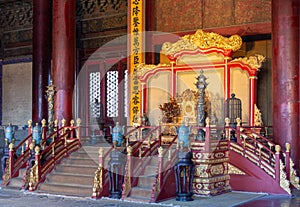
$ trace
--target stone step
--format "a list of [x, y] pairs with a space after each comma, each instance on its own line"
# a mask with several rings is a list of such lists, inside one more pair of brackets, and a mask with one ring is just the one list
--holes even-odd
[[145, 168], [144, 174], [142, 175], [147, 176], [156, 175], [157, 171], [156, 173], [157, 170], [157, 166], [149, 165], [148, 164]]
[[83, 185], [93, 185], [94, 175], [87, 175], [72, 173], [64, 173], [52, 172], [47, 178], [45, 182], [46, 184], [48, 183], [52, 184], [50, 183], [70, 184]]
[[24, 183], [23, 177], [16, 177], [12, 179], [11, 179], [9, 183], [6, 187], [7, 188], [14, 189], [18, 189], [18, 190], [22, 189], [22, 187]]
[[10, 188], [17, 189], [21, 189], [24, 184], [24, 180], [23, 180], [26, 173], [26, 168], [21, 168], [19, 171], [19, 176], [11, 179], [7, 187]]
[[[99, 157], [95, 158], [90, 157], [89, 155], [84, 154], [81, 156], [74, 156], [76, 157], [71, 156], [67, 159], [64, 160], [61, 164], [61, 166], [68, 165], [78, 165], [93, 166], [98, 166], [99, 164]], [[110, 159], [109, 157], [105, 159], [104, 160], [103, 167], [107, 168], [109, 166], [107, 166]]]
[[133, 188], [132, 189], [130, 197], [138, 197], [150, 200], [151, 199], [152, 191], [152, 187], [150, 188], [146, 188], [137, 186]]
[[62, 164], [63, 165], [80, 165], [93, 166], [97, 166], [98, 164], [97, 160], [92, 160], [94, 159], [84, 157], [80, 158], [71, 158], [70, 156], [70, 159], [66, 159]]
[[155, 176], [140, 176], [138, 181], [138, 185], [137, 186], [144, 188], [152, 188], [155, 178]]
[[124, 200], [132, 202], [140, 203], [138, 202], [146, 203], [150, 203], [151, 199], [152, 198], [141, 197], [135, 196], [131, 196], [124, 199]]
[[94, 175], [95, 171], [97, 170], [98, 166], [94, 166], [78, 165], [72, 165], [62, 164], [58, 166], [56, 166], [55, 171], [57, 172], [72, 173], [81, 174], [90, 175]]
[[38, 191], [40, 193], [48, 193], [60, 195], [76, 196], [83, 197], [89, 197], [92, 195], [92, 191], [93, 187], [92, 184], [88, 186], [88, 185], [65, 184], [55, 183], [44, 183], [40, 185], [39, 184]]

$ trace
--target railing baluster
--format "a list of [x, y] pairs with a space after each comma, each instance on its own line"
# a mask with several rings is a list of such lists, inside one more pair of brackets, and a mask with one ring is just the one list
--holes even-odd
[[290, 180], [290, 144], [288, 143], [286, 143], [286, 149], [285, 156], [286, 154], [285, 159], [286, 171], [287, 179]]
[[242, 127], [241, 126], [241, 120], [242, 119], [238, 118], [235, 120], [237, 121], [236, 132], [237, 143], [241, 144], [241, 139], [240, 135]]
[[209, 145], [211, 145], [210, 134], [210, 120], [207, 116], [206, 120], [205, 135], [205, 152], [209, 153], [210, 151], [211, 146]]
[[280, 145], [276, 145], [275, 148], [276, 153], [275, 154], [275, 178], [276, 182], [280, 184], [280, 152], [281, 148]]
[[28, 120], [28, 134], [29, 136], [32, 132], [32, 120]]
[[99, 165], [97, 171], [96, 170], [94, 180], [93, 187], [93, 191], [92, 198], [98, 198], [100, 194], [103, 189], [104, 179], [104, 172], [103, 168], [104, 164], [103, 157], [104, 153], [104, 149], [101, 147], [99, 150], [99, 159], [98, 157]]
[[70, 121], [70, 125], [71, 129], [69, 130], [71, 130], [70, 134], [70, 138], [74, 138], [74, 127], [75, 121], [73, 119]]
[[12, 178], [12, 174], [14, 173], [14, 156], [15, 154], [14, 145], [15, 144], [11, 143], [9, 145], [9, 167], [8, 165], [10, 174], [9, 177], [9, 179]]
[[81, 120], [79, 117], [76, 122], [77, 122], [77, 128], [76, 132], [77, 132], [76, 136], [79, 140], [81, 137]]
[[30, 172], [29, 183], [29, 191], [34, 191], [36, 188], [41, 179], [41, 167], [40, 154], [40, 150], [39, 146], [36, 146], [34, 150], [35, 150], [35, 165], [31, 168]]

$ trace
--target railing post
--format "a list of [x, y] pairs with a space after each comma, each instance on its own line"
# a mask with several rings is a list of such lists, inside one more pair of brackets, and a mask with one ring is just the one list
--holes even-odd
[[227, 116], [227, 118], [225, 118], [225, 140], [227, 141], [228, 145], [228, 150], [230, 150], [230, 129], [229, 128], [230, 120]]
[[230, 125], [230, 120], [227, 116], [227, 118], [225, 118], [225, 135], [226, 139], [230, 141], [230, 127], [229, 129]]
[[239, 118], [236, 119], [237, 124], [236, 129], [236, 133], [237, 143], [240, 144], [241, 144], [242, 141], [241, 140], [240, 134], [241, 130], [241, 119]]
[[14, 145], [15, 144], [11, 143], [9, 145], [9, 164], [8, 168], [9, 166], [9, 171], [10, 173], [9, 178], [12, 178], [12, 176], [14, 169], [14, 157], [15, 153], [14, 149]]
[[280, 152], [281, 148], [280, 145], [276, 145], [275, 148], [275, 152], [276, 150], [275, 155], [275, 179], [277, 183], [280, 183]]
[[[157, 175], [155, 183], [155, 189], [154, 189], [152, 190], [151, 202], [155, 202], [156, 197], [159, 192], [160, 192], [162, 183], [162, 174], [163, 160], [163, 156], [164, 152], [163, 147], [159, 147], [158, 150], [158, 168]], [[154, 193], [153, 191], [154, 190]]]
[[79, 117], [77, 120], [77, 138], [80, 139], [81, 137], [81, 120]]
[[206, 121], [206, 125], [205, 136], [205, 152], [209, 153], [210, 151], [211, 144], [210, 135], [210, 120], [208, 116], [205, 121]]
[[290, 180], [290, 144], [288, 143], [286, 143], [286, 150], [285, 154], [286, 154], [285, 158], [286, 170], [287, 180]]
[[71, 131], [70, 134], [70, 138], [74, 138], [74, 129], [75, 131], [74, 127], [75, 121], [72, 119], [70, 122]]
[[104, 178], [104, 173], [103, 169], [104, 161], [103, 162], [104, 149], [101, 147], [99, 150], [99, 165], [97, 171], [95, 173], [93, 191], [92, 198], [97, 198], [99, 197], [102, 190], [103, 190]]
[[[58, 121], [56, 118], [54, 121], [54, 129], [56, 132], [56, 139], [59, 138], [59, 130]], [[53, 142], [55, 139], [54, 137]]]
[[[127, 155], [126, 159], [127, 165], [127, 170], [126, 168], [125, 169], [124, 178], [124, 182], [122, 187], [123, 189], [121, 198], [123, 199], [128, 196], [129, 193], [131, 189], [131, 184], [132, 168], [132, 148], [133, 147], [129, 146], [125, 149], [127, 149]], [[126, 169], [127, 171], [126, 173]]]
[[41, 147], [37, 146], [35, 148], [35, 161], [37, 165], [37, 182], [39, 182], [41, 177], [41, 167], [40, 152], [40, 148]]
[[[32, 120], [28, 120], [28, 136], [32, 134]], [[28, 139], [28, 145], [26, 146], [28, 150], [30, 143], [31, 145], [32, 139], [32, 137]]]
[[37, 186], [40, 181], [41, 177], [41, 169], [40, 152], [40, 148], [41, 147], [37, 146], [34, 148], [35, 152], [35, 165], [30, 169], [29, 186], [29, 191], [33, 191], [35, 190]]
[[[158, 150], [159, 155], [158, 156], [158, 163], [159, 163], [158, 167], [159, 171], [158, 169], [159, 178], [158, 180], [159, 182], [159, 186], [161, 186], [162, 179], [161, 174], [162, 176], [161, 172], [162, 174], [163, 161], [163, 157], [164, 151], [162, 147], [161, 146]], [[160, 188], [159, 189], [160, 191]]]
[[43, 145], [46, 140], [47, 136], [47, 132], [46, 121], [45, 119], [42, 119], [41, 124], [42, 122], [42, 136], [41, 147]]
[[161, 145], [161, 125], [159, 125], [158, 128], [158, 147], [162, 146]]
[[66, 119], [63, 118], [61, 122], [62, 124], [62, 134], [66, 133], [65, 132], [66, 123]]
[[131, 189], [131, 185], [132, 169], [132, 148], [133, 147], [129, 146], [127, 148], [127, 157], [128, 167], [127, 165], [128, 169], [127, 177], [126, 188], [127, 190], [126, 195], [128, 195], [128, 191], [129, 193]]

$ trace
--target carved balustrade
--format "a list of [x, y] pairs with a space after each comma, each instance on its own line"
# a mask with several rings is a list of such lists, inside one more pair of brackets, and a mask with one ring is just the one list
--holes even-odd
[[286, 142], [286, 151], [284, 152], [281, 147], [282, 146], [277, 145], [264, 136], [261, 135], [263, 127], [255, 127], [241, 126], [241, 120], [237, 118], [237, 124], [236, 128], [231, 128], [227, 119], [226, 124], [226, 139], [229, 140], [233, 133], [236, 137], [236, 142], [230, 142], [230, 149], [251, 161], [259, 167], [264, 171], [271, 177], [289, 194], [291, 193], [290, 184], [291, 184], [300, 190], [299, 179], [294, 169], [294, 164], [290, 157], [290, 144]]
[[30, 192], [36, 189], [39, 183], [44, 181], [48, 173], [52, 171], [56, 164], [60, 162], [63, 157], [68, 156], [72, 152], [81, 147], [80, 138], [80, 134], [75, 132], [80, 132], [80, 124], [81, 122], [79, 118], [77, 121], [77, 126], [74, 126], [74, 121], [71, 121], [70, 126], [66, 126], [64, 121], [61, 128], [52, 133], [43, 141], [46, 143], [50, 140], [50, 144], [44, 147], [41, 152], [41, 147], [37, 145], [34, 149], [35, 151], [35, 164], [28, 170], [27, 174], [30, 178], [25, 179], [25, 185], [24, 183], [25, 188], [29, 188]]
[[97, 199], [103, 196], [108, 196], [108, 189], [107, 184], [108, 178], [107, 180], [108, 175], [107, 168], [103, 165], [105, 164], [104, 162], [108, 157], [113, 148], [112, 146], [104, 155], [104, 149], [102, 148], [99, 149], [99, 164], [98, 168], [95, 172], [94, 180], [93, 185], [93, 191], [92, 198]]

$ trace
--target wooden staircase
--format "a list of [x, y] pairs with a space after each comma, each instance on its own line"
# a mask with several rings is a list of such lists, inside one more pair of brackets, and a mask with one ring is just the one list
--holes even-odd
[[158, 164], [157, 156], [156, 156], [152, 158], [151, 159], [148, 164], [145, 168], [144, 172], [139, 176], [137, 183], [137, 185], [132, 187], [130, 196], [124, 199], [126, 200], [133, 201], [150, 202], [151, 200], [152, 190], [153, 184], [155, 180], [155, 177], [157, 173]]
[[39, 184], [38, 193], [47, 193], [63, 195], [85, 197], [91, 197], [93, 190], [93, 182], [95, 174], [99, 164], [98, 161], [99, 156], [98, 152], [100, 146], [108, 150], [112, 146], [105, 142], [93, 142], [93, 146], [90, 145], [90, 141], [87, 137], [84, 142], [82, 140], [82, 147], [77, 151], [73, 153], [67, 158], [64, 159], [61, 164], [56, 166], [52, 172], [48, 175], [44, 183]]

